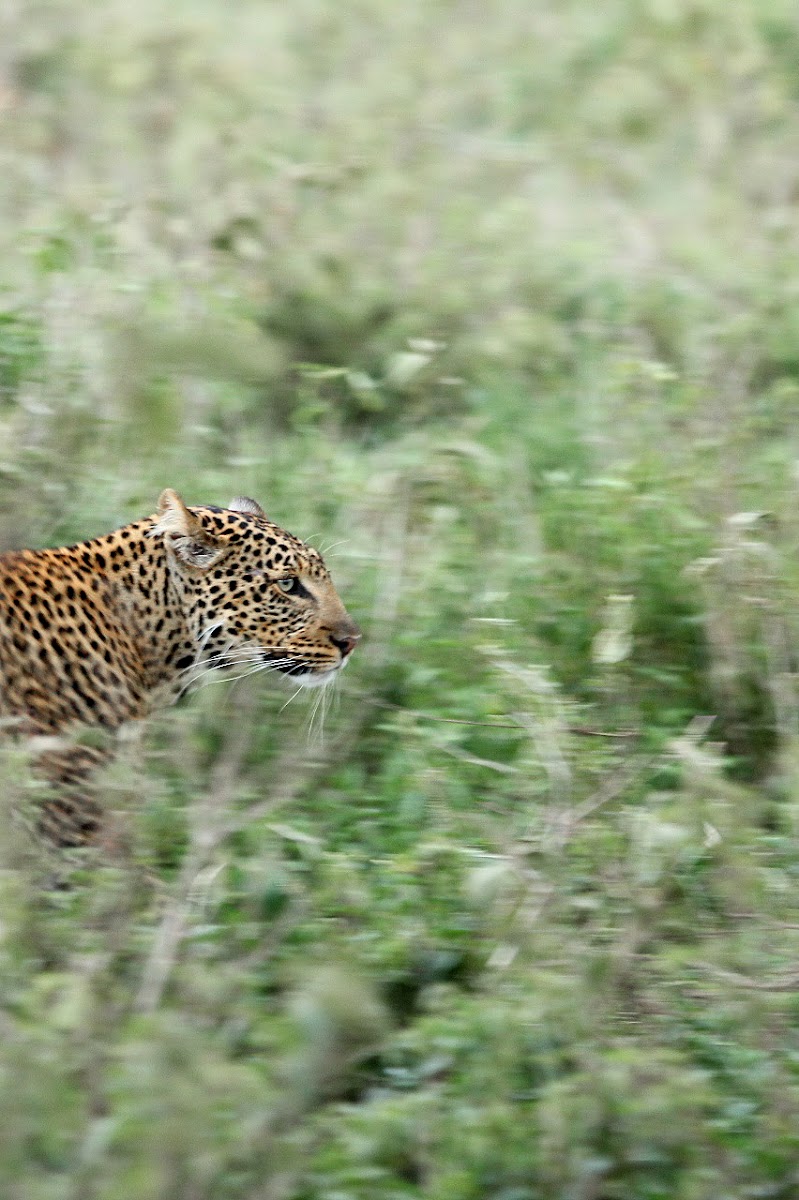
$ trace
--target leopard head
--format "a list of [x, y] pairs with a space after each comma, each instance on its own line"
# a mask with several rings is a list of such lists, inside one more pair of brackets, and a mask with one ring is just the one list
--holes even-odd
[[235, 498], [226, 509], [209, 506], [187, 506], [174, 490], [163, 491], [150, 535], [164, 540], [170, 584], [180, 599], [184, 617], [197, 648], [198, 660], [212, 666], [227, 667], [248, 664], [269, 666], [291, 677], [299, 684], [312, 686], [329, 682], [348, 659], [361, 634], [341, 602], [320, 553], [269, 520], [260, 506], [249, 498]]

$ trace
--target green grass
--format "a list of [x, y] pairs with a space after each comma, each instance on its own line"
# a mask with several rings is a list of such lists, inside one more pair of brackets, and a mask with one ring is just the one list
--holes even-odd
[[795, 148], [799, 20], [787, 0], [508, 1], [491, 11], [464, 2], [140, 3], [41, 0], [0, 17], [0, 547], [54, 544], [86, 538], [151, 511], [164, 485], [207, 503], [252, 493], [278, 522], [325, 548], [338, 586], [366, 634], [323, 725], [277, 685], [217, 682], [155, 719], [102, 780], [122, 834], [115, 854], [75, 865], [69, 891], [42, 887], [53, 870], [12, 815], [37, 801], [22, 749], [3, 749], [0, 884], [0, 1196], [22, 1200], [739, 1200], [799, 1194], [799, 1028], [795, 968], [799, 939], [799, 620], [799, 318]]

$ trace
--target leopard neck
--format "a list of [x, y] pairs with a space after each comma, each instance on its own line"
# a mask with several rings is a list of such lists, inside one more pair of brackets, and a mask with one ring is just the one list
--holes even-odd
[[148, 707], [150, 698], [162, 704], [165, 690], [179, 691], [181, 680], [194, 664], [197, 654], [196, 638], [186, 617], [185, 586], [170, 566], [166, 549], [161, 538], [151, 536], [156, 518], [148, 517], [74, 548], [82, 550], [81, 561], [107, 583], [114, 612], [127, 637], [129, 652], [125, 660], [135, 663], [136, 690], [141, 692], [143, 706]]

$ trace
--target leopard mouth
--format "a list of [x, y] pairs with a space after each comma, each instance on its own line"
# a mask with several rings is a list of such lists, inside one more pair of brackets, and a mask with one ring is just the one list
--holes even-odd
[[329, 683], [342, 663], [334, 663], [319, 665], [310, 663], [298, 658], [294, 659], [266, 652], [263, 656], [264, 662], [272, 668], [303, 686], [317, 686]]
[[226, 672], [235, 671], [244, 663], [260, 664], [264, 668], [269, 668], [304, 686], [314, 686], [329, 682], [343, 663], [314, 664], [304, 659], [274, 650], [270, 651], [259, 648], [252, 657], [241, 659], [231, 656], [225, 648], [208, 654], [205, 660], [205, 666]]

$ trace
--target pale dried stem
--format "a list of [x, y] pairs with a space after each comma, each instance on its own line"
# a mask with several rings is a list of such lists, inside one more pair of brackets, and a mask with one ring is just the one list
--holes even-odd
[[360, 711], [318, 757], [309, 760], [306, 745], [298, 738], [273, 767], [271, 774], [279, 782], [264, 800], [245, 809], [231, 812], [241, 777], [241, 769], [252, 726], [243, 713], [232, 723], [236, 730], [219, 761], [197, 814], [189, 847], [154, 938], [142, 975], [134, 1006], [138, 1011], [151, 1012], [158, 1008], [178, 957], [180, 944], [187, 930], [202, 880], [222, 842], [233, 833], [274, 813], [297, 798], [315, 777], [349, 753], [360, 732], [364, 718]]

